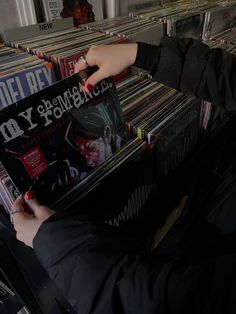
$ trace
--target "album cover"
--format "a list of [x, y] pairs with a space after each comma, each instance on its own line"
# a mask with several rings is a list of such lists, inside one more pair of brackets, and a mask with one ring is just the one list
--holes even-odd
[[44, 15], [45, 22], [46, 21], [48, 22], [53, 20], [60, 19], [61, 18], [60, 13], [62, 11], [63, 7], [63, 1], [61, 0], [40, 0]]
[[168, 33], [169, 36], [175, 36], [181, 38], [185, 37], [188, 38], [201, 39], [204, 18], [203, 14], [199, 13], [194, 13], [190, 14], [185, 14], [181, 16], [174, 18], [171, 19], [167, 25], [170, 23], [170, 29]]
[[[18, 71], [12, 74], [7, 75], [3, 76], [0, 76], [0, 109], [6, 107], [15, 102], [17, 102], [24, 98], [33, 94], [53, 84], [56, 80], [54, 68], [52, 63], [41, 63], [41, 64]], [[21, 66], [24, 67], [24, 65]]]
[[221, 7], [207, 11], [205, 15], [205, 19], [203, 31], [203, 39], [207, 39], [211, 36], [230, 28], [234, 27], [236, 24], [236, 5], [232, 3], [232, 6], [228, 5], [230, 6]]
[[82, 180], [92, 171], [100, 165], [124, 144], [126, 139], [122, 114], [114, 85], [109, 80], [103, 80], [88, 94], [82, 90], [82, 79], [76, 74], [55, 84], [0, 111], [0, 142], [1, 162], [20, 193], [30, 189], [34, 191], [41, 202], [49, 204]]

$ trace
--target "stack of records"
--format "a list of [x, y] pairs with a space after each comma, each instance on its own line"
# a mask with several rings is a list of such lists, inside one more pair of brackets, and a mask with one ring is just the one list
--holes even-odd
[[161, 0], [161, 5], [164, 7], [176, 6], [186, 4], [193, 3], [197, 4], [195, 3], [199, 3], [199, 1], [197, 0]]
[[214, 40], [206, 40], [205, 39], [204, 44], [208, 45], [211, 49], [214, 48], [220, 48], [225, 50], [235, 55], [236, 55], [236, 48], [235, 44], [236, 38], [236, 31], [233, 29], [231, 29], [227, 31], [222, 33], [215, 37], [214, 36]]
[[173, 16], [177, 16], [177, 15], [185, 12], [186, 13], [192, 13], [202, 11], [200, 12], [205, 12], [205, 11], [219, 6], [225, 4], [225, 1], [220, 0], [218, 1], [211, 2], [207, 1], [178, 1], [166, 3], [161, 9], [160, 6], [158, 6], [142, 10], [134, 11], [135, 12], [130, 12], [129, 15], [133, 17], [146, 18], [153, 20], [159, 20], [164, 21]]
[[35, 37], [13, 42], [11, 44], [13, 47], [22, 49], [30, 53], [36, 54], [39, 58], [43, 58], [52, 62], [57, 68], [60, 75], [62, 79], [71, 75], [74, 73], [74, 65], [78, 61], [81, 54], [85, 54], [90, 47], [95, 44], [108, 44], [126, 42], [126, 38], [122, 38], [88, 30], [84, 30], [79, 28], [72, 28], [62, 31], [54, 32], [50, 34]]
[[133, 132], [133, 136], [137, 136], [141, 139], [146, 140], [150, 144], [159, 139], [159, 132], [168, 124], [180, 114], [188, 110], [194, 104], [198, 101], [194, 96], [187, 96], [180, 93], [173, 89], [163, 85], [135, 75], [117, 84], [117, 85], [121, 106], [123, 112], [129, 128]]
[[196, 12], [185, 12], [177, 14], [172, 17], [167, 19], [166, 24], [167, 22], [167, 35], [169, 36], [180, 37], [178, 38], [187, 37], [197, 39], [201, 39], [202, 35], [203, 26], [204, 20], [204, 13], [194, 11]]
[[133, 76], [116, 85], [119, 95], [122, 109], [128, 125], [134, 136], [138, 136], [138, 138], [147, 141], [148, 144], [156, 144], [157, 150], [158, 167], [160, 167], [161, 171], [166, 175], [178, 165], [194, 148], [196, 144], [201, 127], [200, 123], [201, 101], [192, 96], [184, 95], [176, 91], [161, 84], [137, 76]]
[[203, 40], [208, 39], [212, 36], [217, 34], [227, 29], [234, 27], [236, 24], [236, 3], [235, 1], [231, 3], [224, 3], [226, 4], [215, 8], [211, 8], [211, 9], [206, 11], [205, 15], [205, 19], [202, 38], [205, 39]]
[[190, 12], [195, 10], [199, 10], [202, 8], [207, 7], [210, 5], [205, 1], [201, 3], [193, 1], [177, 1], [179, 2], [174, 2], [168, 3], [164, 6], [161, 8], [158, 6], [151, 8], [143, 10], [139, 10], [134, 12], [130, 12], [129, 15], [133, 17], [146, 18], [153, 20], [159, 20], [164, 21], [172, 16], [183, 13], [184, 12]]
[[117, 11], [115, 16], [126, 16], [131, 12], [139, 10], [144, 9], [150, 8], [159, 5], [160, 5], [161, 8], [160, 1], [161, 0], [138, 0], [140, 1], [134, 0], [136, 1], [132, 0], [119, 0], [118, 3], [116, 10]]
[[214, 3], [203, 2], [201, 3], [194, 1], [189, 3], [185, 3], [181, 4], [182, 8], [183, 8], [183, 12], [170, 17], [166, 20], [167, 26], [167, 36], [183, 37], [187, 37], [197, 39], [202, 39], [203, 33], [203, 29], [205, 21], [205, 14], [206, 10], [209, 10], [217, 7], [221, 2], [214, 1]]
[[[210, 37], [210, 40], [217, 41], [219, 41], [226, 44], [230, 44], [235, 45], [236, 43], [236, 30], [235, 28], [231, 28], [219, 33], [216, 35]], [[212, 45], [213, 43], [210, 42], [206, 44], [208, 44]]]
[[0, 109], [9, 106], [9, 105], [37, 92], [51, 85], [55, 82], [55, 72], [52, 63], [50, 62], [38, 59], [36, 56], [29, 55], [27, 52], [23, 52], [19, 50], [8, 47], [1, 46], [0, 49]]
[[123, 17], [119, 17], [108, 19], [101, 21], [89, 23], [82, 26], [85, 29], [102, 32], [106, 34], [114, 35], [125, 38], [128, 38], [128, 41], [131, 42], [141, 41], [152, 44], [159, 44], [160, 40], [163, 36], [163, 24], [159, 22], [146, 19], [132, 18], [128, 16]]
[[[190, 0], [188, 1], [184, 0], [180, 0], [178, 1], [173, 1], [163, 4], [163, 7], [166, 8], [171, 8], [180, 7], [185, 11], [189, 11], [197, 9], [204, 9], [204, 7], [208, 7], [209, 5], [209, 1], [207, 0], [200, 1], [198, 0]], [[215, 5], [222, 0], [217, 0], [213, 2]]]
[[178, 1], [180, 2], [167, 3], [163, 9], [161, 9], [158, 7], [141, 11], [130, 13], [130, 16], [137, 17], [145, 19], [147, 18], [153, 20], [160, 21], [166, 24], [166, 33], [168, 36], [185, 37], [190, 37], [198, 39], [202, 38], [203, 28], [205, 21], [205, 11], [206, 11], [212, 8], [216, 8], [221, 2], [217, 2], [212, 3], [204, 2], [200, 3], [195, 1], [185, 2], [187, 1]]
[[[121, 168], [126, 171], [119, 170], [118, 181], [123, 172], [124, 182], [128, 182], [126, 164], [144, 152], [142, 160], [145, 160], [147, 152], [151, 148], [159, 172], [165, 175], [177, 167], [194, 148], [199, 134], [199, 124], [200, 102], [191, 96], [185, 96], [172, 89], [138, 76], [132, 76], [117, 85], [118, 90], [121, 101], [121, 108], [117, 96], [110, 82], [104, 81], [94, 88], [93, 92], [86, 94], [81, 90], [81, 81], [74, 75], [1, 111], [0, 120], [1, 151], [0, 192], [1, 202], [9, 213], [12, 203], [19, 193], [33, 189], [40, 201], [59, 210], [67, 209], [86, 195], [117, 170]], [[133, 171], [128, 186], [123, 183], [127, 194], [122, 204], [130, 198], [141, 204], [140, 196], [143, 204], [151, 197], [154, 187], [153, 179], [154, 167], [151, 158], [148, 163], [143, 161], [141, 167], [145, 171]], [[127, 137], [122, 116], [121, 109], [124, 113], [127, 123], [135, 138], [127, 142]], [[124, 207], [125, 212], [129, 212], [138, 206]], [[117, 194], [121, 189], [117, 187]]]
[[143, 10], [139, 10], [135, 12], [131, 12], [128, 14], [132, 17], [140, 18], [145, 19], [149, 19], [151, 20], [165, 22], [168, 17], [174, 15], [179, 14], [183, 12], [183, 7], [179, 6], [176, 6], [172, 8], [166, 7], [168, 8], [161, 8], [158, 6], [157, 6], [150, 9]]

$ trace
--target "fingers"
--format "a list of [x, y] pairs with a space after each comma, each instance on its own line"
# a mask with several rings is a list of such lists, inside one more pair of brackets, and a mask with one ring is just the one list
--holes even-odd
[[82, 57], [79, 61], [75, 66], [75, 72], [79, 72], [86, 69], [89, 66], [96, 66], [100, 69], [88, 78], [85, 84], [84, 91], [90, 92], [94, 85], [103, 79], [109, 76], [114, 76], [120, 73], [134, 63], [136, 58], [137, 52], [138, 47], [136, 43], [130, 44], [122, 44], [104, 45], [92, 46], [88, 51], [86, 55]]
[[24, 198], [26, 203], [32, 211], [33, 212], [35, 217], [44, 220], [51, 216], [51, 215], [55, 213], [55, 211], [47, 207], [40, 204], [37, 199], [35, 195], [32, 191], [28, 191], [27, 193], [26, 191]]
[[32, 218], [33, 216], [26, 212], [24, 206], [25, 206], [24, 201], [22, 196], [19, 196], [12, 206], [12, 211], [10, 215], [11, 221], [14, 226], [14, 228], [17, 232], [23, 228], [26, 221]]
[[13, 217], [13, 222], [14, 228], [16, 231], [16, 238], [20, 241], [24, 243], [28, 246], [33, 247], [32, 243], [35, 236], [41, 224], [41, 222], [37, 219], [36, 219], [34, 215], [31, 215], [25, 212], [17, 212]]
[[86, 69], [87, 69], [88, 65], [87, 65], [80, 60], [75, 64], [74, 68], [74, 72], [77, 73]]
[[33, 192], [31, 191], [29, 191], [25, 193], [24, 197], [21, 195], [19, 196], [13, 204], [12, 207], [12, 219], [14, 215], [20, 212], [28, 213], [29, 215], [34, 214], [36, 217], [41, 211], [41, 207], [42, 207], [36, 198]]
[[14, 229], [18, 232], [22, 232], [20, 231], [24, 230], [26, 224], [33, 219], [34, 219], [34, 216], [29, 214], [22, 211], [18, 211], [20, 212], [14, 212], [12, 218], [12, 222], [14, 226]]
[[24, 196], [25, 201], [36, 216], [37, 216], [37, 215], [40, 211], [42, 206], [41, 205], [36, 198], [35, 194], [31, 191], [27, 191]]
[[15, 216], [15, 215], [19, 215], [17, 214], [24, 212], [25, 208], [24, 210], [24, 201], [22, 195], [20, 195], [13, 204], [11, 209], [10, 216], [10, 220], [12, 224], [14, 224]]
[[[102, 53], [101, 52], [101, 47], [92, 46], [86, 55], [81, 56], [80, 60], [76, 63], [74, 69], [75, 73], [85, 70], [89, 66], [93, 66], [97, 65], [100, 69], [94, 73], [89, 77], [88, 77], [86, 81], [83, 89], [87, 92], [91, 92], [94, 86], [100, 81], [109, 76], [108, 73], [110, 71], [106, 71], [105, 68], [106, 68], [105, 63], [106, 57], [105, 59], [101, 58]], [[101, 59], [100, 61], [98, 60]]]
[[88, 68], [88, 66], [95, 66], [97, 64], [96, 59], [96, 54], [95, 52], [96, 48], [97, 47], [93, 46], [88, 50], [87, 54], [82, 55], [79, 60], [75, 65], [74, 68], [74, 72], [77, 73], [84, 70]]
[[20, 195], [13, 204], [12, 207], [12, 213], [14, 213], [16, 211], [24, 211], [24, 200], [22, 195]]
[[32, 191], [27, 191], [24, 196], [19, 196], [12, 206], [11, 220], [13, 224], [16, 231], [16, 235], [17, 239], [23, 242], [27, 245], [32, 247], [33, 240], [39, 229], [42, 223], [56, 212], [47, 207], [40, 204]]
[[89, 77], [87, 79], [84, 86], [84, 90], [87, 92], [91, 92], [93, 88], [97, 83], [106, 78], [109, 76], [101, 67], [100, 69], [95, 72]]

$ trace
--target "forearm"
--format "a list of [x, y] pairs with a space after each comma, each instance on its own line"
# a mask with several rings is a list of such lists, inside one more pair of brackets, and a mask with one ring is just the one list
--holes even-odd
[[86, 217], [82, 220], [78, 218], [78, 216], [74, 214], [69, 215], [65, 215], [58, 213], [49, 218], [42, 224], [37, 233], [33, 241], [33, 245], [35, 252], [39, 259], [42, 264], [47, 270], [54, 266], [70, 256], [76, 255], [80, 252], [84, 250], [89, 243], [93, 238], [97, 228], [95, 224], [90, 223]]
[[236, 58], [231, 54], [221, 49], [211, 49], [206, 45], [199, 41], [191, 39], [180, 39], [167, 37], [162, 39], [160, 46], [155, 46], [139, 43], [138, 46], [137, 56], [134, 64], [149, 71], [154, 80], [176, 89], [184, 93], [188, 93], [209, 101], [213, 101], [217, 105], [225, 107], [230, 110], [236, 110], [236, 88], [235, 90], [236, 80], [235, 76], [236, 70]]
[[155, 46], [142, 43], [138, 44], [137, 56], [134, 65], [138, 66], [150, 72], [154, 80], [180, 91], [193, 94], [197, 96], [198, 91], [198, 87], [201, 81], [202, 76], [207, 64], [207, 59], [206, 55], [209, 53], [209, 48], [201, 43], [201, 42], [190, 39], [181, 39], [166, 37], [162, 39], [162, 40], [159, 46]]
[[126, 257], [130, 247], [134, 248], [133, 240], [136, 243], [136, 239], [132, 240], [126, 237], [118, 236], [109, 227], [107, 228], [92, 221], [87, 218], [76, 215], [72, 216], [61, 216], [56, 214], [42, 224], [33, 242], [33, 244], [36, 255], [51, 277], [61, 289], [64, 295], [75, 309], [77, 313], [83, 314], [88, 313], [113, 313], [113, 308], [114, 304], [113, 299], [116, 295], [115, 291], [117, 282], [126, 267]]
[[134, 66], [136, 66], [145, 70], [150, 71], [151, 71], [155, 62], [158, 62], [160, 53], [160, 46], [156, 46], [144, 43], [138, 43], [138, 46], [135, 59]]

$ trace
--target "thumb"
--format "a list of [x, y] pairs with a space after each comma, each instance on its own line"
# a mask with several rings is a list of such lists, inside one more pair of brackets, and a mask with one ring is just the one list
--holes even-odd
[[40, 204], [32, 191], [27, 191], [29, 192], [26, 192], [24, 197], [25, 201], [25, 202], [29, 207], [29, 208], [33, 213], [36, 218], [40, 218], [43, 221], [50, 217], [52, 215], [56, 213], [55, 211], [51, 209], [46, 206]]
[[74, 73], [77, 73], [84, 70], [89, 66], [84, 63], [80, 61], [78, 61], [74, 66]]
[[25, 201], [28, 206], [30, 211], [37, 217], [38, 216], [40, 216], [46, 212], [47, 212], [47, 207], [41, 205], [38, 201], [35, 195], [32, 191], [29, 191], [25, 193], [24, 197]]
[[109, 74], [101, 68], [95, 72], [90, 76], [88, 78], [85, 83], [84, 88], [85, 91], [87, 92], [91, 92], [93, 88], [97, 83], [106, 78], [109, 77]]

